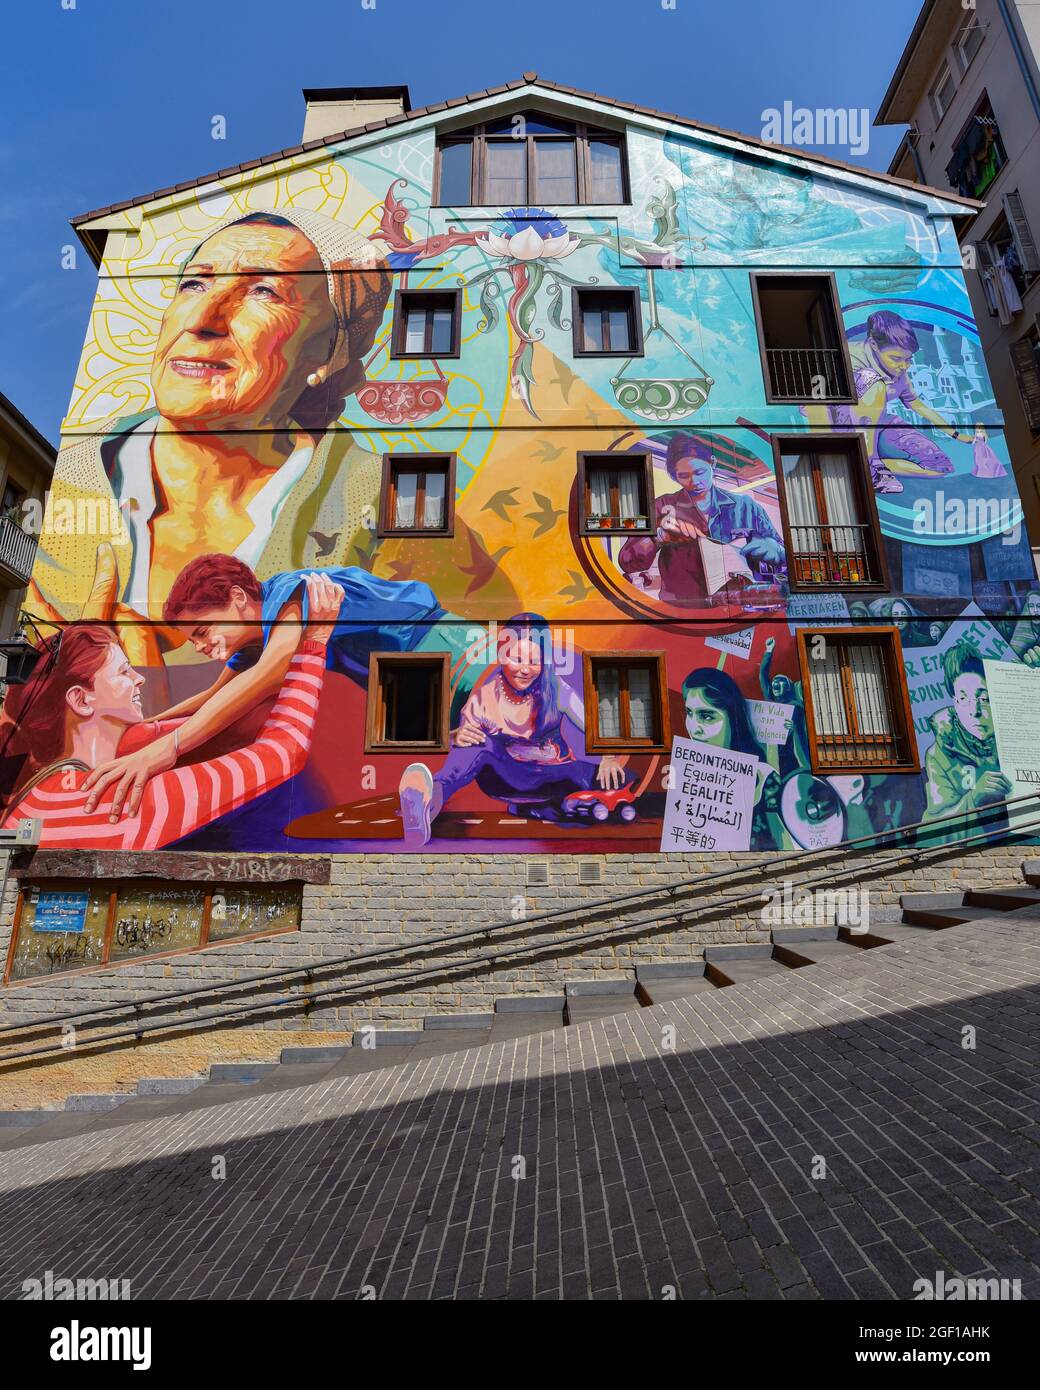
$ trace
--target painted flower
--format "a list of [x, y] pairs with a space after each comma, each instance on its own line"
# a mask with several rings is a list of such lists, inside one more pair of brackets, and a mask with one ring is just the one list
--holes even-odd
[[522, 261], [559, 260], [573, 253], [580, 244], [580, 238], [569, 233], [564, 224], [541, 208], [515, 208], [504, 212], [502, 227], [477, 236], [477, 242], [493, 256]]

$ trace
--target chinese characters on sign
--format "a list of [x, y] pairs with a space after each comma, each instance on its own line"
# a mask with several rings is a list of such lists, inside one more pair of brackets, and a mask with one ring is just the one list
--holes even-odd
[[676, 736], [673, 740], [666, 794], [666, 806], [661, 845], [661, 852], [687, 852], [697, 850], [749, 850], [759, 762], [755, 757]]

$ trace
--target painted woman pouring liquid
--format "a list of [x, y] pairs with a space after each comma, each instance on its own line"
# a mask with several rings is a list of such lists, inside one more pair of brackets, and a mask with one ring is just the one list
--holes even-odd
[[584, 709], [579, 693], [558, 677], [553, 662], [551, 635], [545, 618], [526, 612], [511, 619], [500, 632], [498, 663], [471, 695], [462, 712], [453, 747], [439, 772], [433, 775], [423, 763], [410, 764], [400, 780], [400, 805], [406, 847], [421, 848], [430, 841], [432, 821], [455, 792], [474, 781], [485, 794], [508, 803], [510, 813], [553, 822], [563, 819], [561, 804], [567, 794], [599, 788], [613, 791], [630, 781], [623, 759], [607, 756], [593, 760], [584, 756]]

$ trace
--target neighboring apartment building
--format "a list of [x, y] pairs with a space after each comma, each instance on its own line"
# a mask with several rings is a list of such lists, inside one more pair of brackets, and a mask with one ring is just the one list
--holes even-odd
[[[973, 832], [1012, 786], [999, 769], [983, 660], [1026, 668], [1040, 653], [1035, 576], [1014, 479], [961, 269], [956, 223], [979, 212], [977, 201], [526, 76], [502, 87], [410, 110], [404, 88], [311, 93], [305, 144], [74, 219], [100, 270], [97, 300], [65, 425], [50, 507], [75, 523], [47, 530], [33, 574], [40, 610], [61, 624], [88, 615], [95, 627], [64, 632], [38, 699], [7, 700], [27, 757], [8, 816], [42, 818], [44, 848], [218, 851], [192, 888], [96, 884], [75, 940], [27, 893], [7, 972], [16, 979], [299, 926], [299, 904], [222, 886], [219, 876], [261, 852], [328, 854], [376, 894], [393, 865], [478, 857], [491, 883], [518, 854], [617, 856], [812, 849], [879, 833], [914, 844], [919, 821], [940, 842]], [[85, 772], [120, 753], [143, 795], [134, 815], [109, 817], [111, 789], [88, 811]], [[440, 906], [459, 918], [502, 911], [490, 895]]]
[[0, 394], [0, 640], [15, 633], [36, 554], [38, 525], [33, 525], [41, 517], [54, 466], [56, 450], [4, 395]]
[[957, 0], [926, 0], [880, 107], [876, 124], [908, 123], [910, 128], [890, 165], [891, 173], [984, 200], [984, 211], [961, 227], [969, 292], [997, 402], [1004, 414], [1006, 436], [1034, 547], [1040, 547], [1040, 111], [1040, 7], [1020, 0], [974, 0], [970, 7]]

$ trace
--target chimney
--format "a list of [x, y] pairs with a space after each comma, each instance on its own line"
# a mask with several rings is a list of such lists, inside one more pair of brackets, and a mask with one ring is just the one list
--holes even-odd
[[302, 143], [326, 138], [363, 125], [384, 120], [392, 116], [406, 114], [411, 110], [408, 86], [358, 86], [333, 88], [303, 89], [306, 111]]

